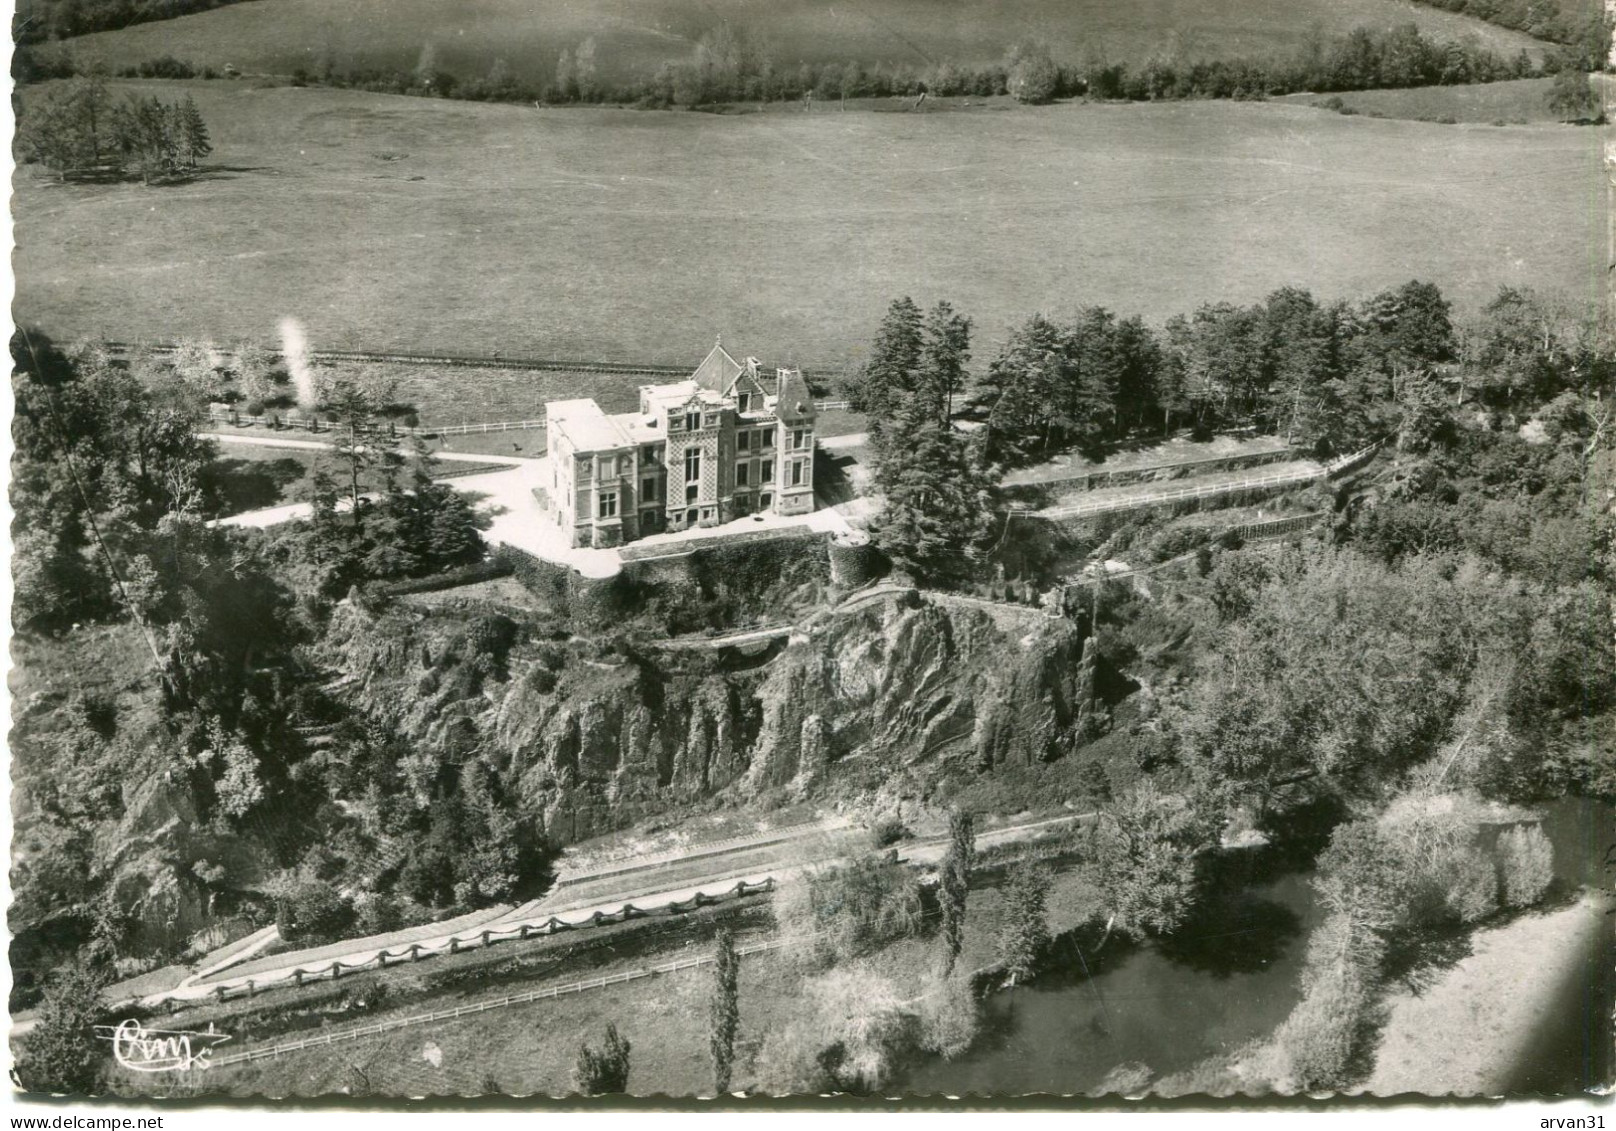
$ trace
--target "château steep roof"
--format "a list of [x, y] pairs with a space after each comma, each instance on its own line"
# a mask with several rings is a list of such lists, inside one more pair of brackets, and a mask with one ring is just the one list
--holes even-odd
[[807, 382], [800, 369], [780, 369], [778, 376], [778, 383], [775, 404], [775, 416], [784, 421], [812, 420], [816, 413], [813, 398]]
[[734, 381], [745, 368], [727, 352], [719, 340], [691, 377], [699, 387], [722, 395], [726, 395]]

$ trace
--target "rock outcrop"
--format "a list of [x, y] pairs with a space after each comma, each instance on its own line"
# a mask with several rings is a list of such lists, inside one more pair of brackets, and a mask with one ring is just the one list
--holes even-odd
[[761, 664], [719, 653], [614, 652], [587, 641], [531, 641], [451, 616], [396, 610], [375, 619], [354, 611], [341, 627], [343, 653], [363, 709], [384, 719], [413, 744], [446, 758], [481, 756], [555, 843], [566, 844], [709, 798], [738, 804], [762, 797], [775, 802], [867, 793], [904, 774], [923, 785], [945, 766], [990, 773], [994, 766], [1059, 758], [1073, 746], [1083, 702], [1080, 633], [1070, 621], [1042, 621], [1007, 629], [983, 611], [923, 602], [894, 603], [829, 617]]

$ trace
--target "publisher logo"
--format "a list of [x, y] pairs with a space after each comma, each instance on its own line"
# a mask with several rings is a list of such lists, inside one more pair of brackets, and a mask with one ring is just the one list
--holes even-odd
[[141, 1022], [132, 1019], [120, 1022], [117, 1026], [96, 1026], [96, 1036], [111, 1042], [113, 1055], [118, 1064], [133, 1071], [155, 1073], [209, 1068], [214, 1048], [232, 1039], [229, 1035], [216, 1032], [211, 1024], [206, 1032], [178, 1031], [145, 1028]]

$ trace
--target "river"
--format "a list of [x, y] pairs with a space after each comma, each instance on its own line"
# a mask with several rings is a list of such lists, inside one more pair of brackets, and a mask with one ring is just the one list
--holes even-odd
[[[1131, 948], [1111, 940], [1099, 956], [1077, 952], [1030, 984], [990, 996], [984, 1007], [984, 1030], [969, 1053], [950, 1062], [935, 1058], [914, 1065], [892, 1085], [893, 1091], [914, 1094], [1072, 1094], [1095, 1089], [1118, 1065], [1145, 1064], [1158, 1079], [1270, 1034], [1295, 1006], [1307, 935], [1320, 919], [1306, 870], [1273, 876], [1272, 867], [1255, 854], [1248, 875], [1229, 875], [1199, 920], [1172, 939]], [[1562, 987], [1562, 1005], [1519, 1068], [1512, 1090], [1571, 1092], [1610, 1076], [1611, 983], [1605, 931], [1584, 962], [1585, 979]], [[1611, 807], [1568, 798], [1544, 807], [1561, 891], [1600, 884], [1604, 850], [1611, 841]]]

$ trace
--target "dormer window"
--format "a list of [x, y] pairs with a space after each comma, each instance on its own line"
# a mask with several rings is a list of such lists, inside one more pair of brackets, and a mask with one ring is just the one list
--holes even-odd
[[685, 415], [685, 431], [698, 431], [701, 427], [701, 414], [692, 412]]
[[752, 394], [744, 392], [738, 394], [738, 411], [743, 414], [748, 413], [751, 408]]

